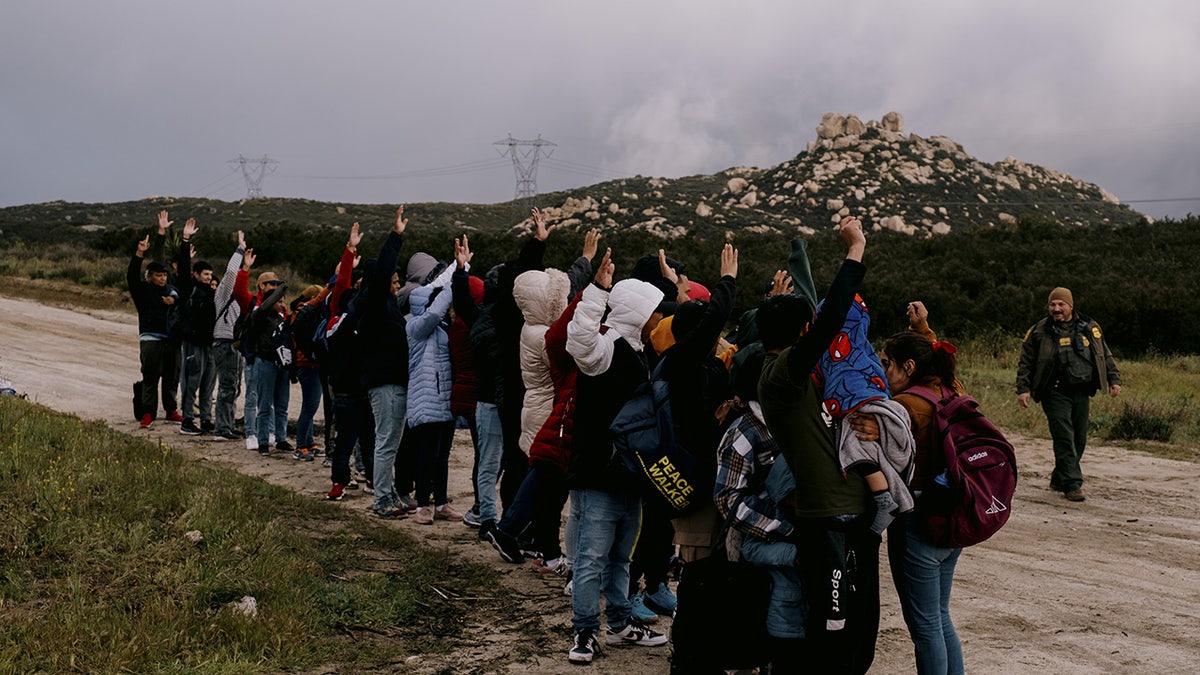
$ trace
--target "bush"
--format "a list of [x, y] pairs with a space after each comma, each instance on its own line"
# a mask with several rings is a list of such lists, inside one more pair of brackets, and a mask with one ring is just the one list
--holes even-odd
[[1122, 412], [1108, 432], [1108, 438], [1115, 440], [1145, 440], [1169, 442], [1173, 436], [1175, 424], [1181, 419], [1182, 411], [1177, 408], [1168, 408], [1162, 405], [1145, 403], [1131, 404], [1126, 403]]

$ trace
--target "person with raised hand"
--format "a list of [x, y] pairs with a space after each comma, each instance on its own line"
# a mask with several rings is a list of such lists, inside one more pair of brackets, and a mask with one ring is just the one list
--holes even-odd
[[160, 382], [162, 389], [162, 404], [169, 420], [171, 414], [178, 416], [175, 388], [168, 385], [168, 374], [178, 360], [172, 349], [168, 321], [171, 307], [180, 299], [179, 291], [168, 283], [168, 269], [160, 262], [152, 260], [147, 266], [143, 277], [142, 264], [151, 244], [151, 236], [147, 235], [138, 242], [127, 268], [127, 287], [138, 313], [139, 353], [142, 381], [140, 427], [149, 428], [158, 410]]
[[236, 399], [239, 393], [244, 363], [234, 343], [233, 328], [239, 316], [248, 308], [251, 298], [248, 285], [250, 267], [254, 259], [253, 250], [247, 248], [244, 233], [238, 230], [236, 247], [228, 262], [214, 295], [214, 305], [216, 312], [212, 333], [212, 360], [217, 382], [217, 393], [214, 408], [214, 440], [222, 441], [239, 439], [234, 427]]

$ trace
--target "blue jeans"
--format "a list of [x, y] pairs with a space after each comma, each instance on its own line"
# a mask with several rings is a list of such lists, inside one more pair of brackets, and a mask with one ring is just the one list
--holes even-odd
[[600, 626], [600, 596], [603, 591], [607, 622], [610, 630], [621, 630], [628, 624], [631, 612], [628, 591], [630, 579], [629, 569], [632, 551], [637, 538], [641, 519], [641, 500], [639, 496], [605, 492], [600, 490], [570, 490], [571, 510], [578, 523], [573, 570], [572, 623], [575, 634], [586, 629], [598, 630]]
[[313, 433], [314, 425], [314, 416], [321, 403], [322, 391], [319, 369], [315, 367], [298, 367], [297, 372], [302, 395], [302, 402], [297, 421], [296, 448], [311, 448], [315, 445]]
[[794, 566], [797, 548], [794, 544], [783, 542], [769, 542], [747, 535], [743, 542], [741, 551], [743, 559], [752, 564], [766, 568], [771, 579], [771, 592], [767, 610], [766, 625], [768, 634], [774, 638], [795, 639], [806, 637], [805, 625], [808, 620], [809, 610], [800, 575]]
[[373, 478], [375, 493], [375, 498], [373, 507], [376, 512], [383, 512], [396, 506], [400, 500], [395, 485], [395, 465], [406, 420], [406, 411], [407, 389], [402, 385], [386, 384], [368, 390], [368, 396], [375, 421], [375, 437]]
[[495, 521], [499, 519], [497, 504], [497, 485], [499, 478], [501, 459], [503, 455], [503, 437], [498, 407], [492, 403], [478, 402], [476, 408], [476, 419], [479, 454], [477, 477], [477, 497], [480, 505], [479, 512], [481, 521]]
[[[258, 430], [255, 435], [259, 442], [260, 447], [266, 446], [270, 435], [276, 432], [276, 441], [282, 441], [286, 439], [287, 412], [290, 394], [290, 383], [287, 369], [276, 366], [273, 362], [260, 358], [255, 361], [253, 378], [257, 394], [257, 414], [254, 426], [247, 425], [247, 434], [251, 428]], [[277, 434], [280, 427], [285, 431], [282, 435]]]
[[914, 645], [918, 675], [961, 675], [964, 671], [961, 645], [950, 616], [949, 605], [954, 571], [962, 549], [937, 547], [931, 543], [926, 535], [915, 525], [913, 515], [903, 515], [889, 530], [888, 556], [903, 615]]

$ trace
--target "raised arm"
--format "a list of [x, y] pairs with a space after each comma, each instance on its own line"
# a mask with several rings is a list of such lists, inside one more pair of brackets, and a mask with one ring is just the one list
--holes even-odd
[[600, 324], [606, 307], [615, 267], [611, 260], [611, 249], [608, 249], [600, 264], [594, 282], [584, 289], [581, 299], [567, 328], [567, 338], [566, 349], [575, 361], [581, 373], [592, 376], [606, 372], [611, 364], [614, 349], [612, 341], [603, 339], [600, 333]]
[[570, 287], [569, 298], [574, 298], [589, 282], [593, 276], [592, 262], [598, 250], [598, 243], [602, 236], [598, 230], [593, 229], [585, 234], [583, 249], [581, 256], [576, 259], [567, 270]]

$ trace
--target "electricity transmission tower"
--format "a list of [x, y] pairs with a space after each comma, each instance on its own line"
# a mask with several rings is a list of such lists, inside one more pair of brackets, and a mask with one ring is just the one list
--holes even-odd
[[246, 158], [239, 154], [237, 158], [226, 162], [232, 164], [239, 165], [247, 186], [247, 199], [263, 198], [262, 185], [265, 175], [274, 172], [279, 162], [264, 155], [261, 159], [252, 159]]
[[494, 143], [495, 146], [504, 146], [504, 150], [497, 150], [502, 157], [511, 157], [516, 177], [515, 199], [518, 203], [518, 208], [527, 209], [538, 192], [536, 178], [539, 160], [551, 156], [556, 144], [541, 138], [540, 133], [535, 140], [524, 140], [514, 139], [510, 133], [507, 138]]

